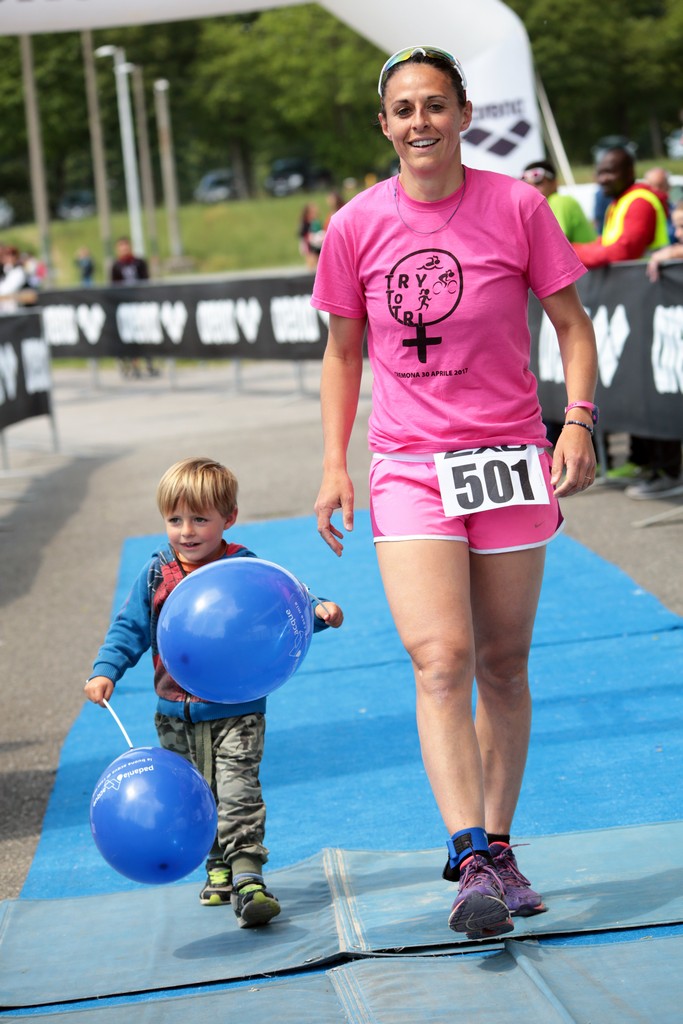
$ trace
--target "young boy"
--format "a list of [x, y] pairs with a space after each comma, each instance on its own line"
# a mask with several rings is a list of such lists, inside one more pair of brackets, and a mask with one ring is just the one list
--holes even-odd
[[[154, 684], [158, 699], [155, 723], [161, 746], [182, 755], [195, 764], [210, 781], [218, 809], [217, 835], [207, 860], [207, 880], [198, 897], [203, 905], [216, 906], [232, 902], [240, 927], [264, 925], [281, 912], [279, 902], [265, 884], [261, 870], [269, 855], [265, 845], [265, 808], [258, 774], [264, 746], [266, 697], [241, 704], [208, 703], [186, 692], [171, 678], [160, 659], [156, 637], [157, 620], [167, 596], [188, 573], [219, 558], [256, 557], [246, 546], [226, 542], [222, 535], [237, 520], [237, 480], [230, 470], [209, 458], [188, 458], [172, 466], [162, 477], [157, 490], [157, 505], [164, 519], [169, 544], [153, 555], [138, 575], [127, 601], [110, 626], [84, 690], [90, 701], [101, 705], [112, 696], [116, 682], [151, 647], [154, 669]], [[342, 625], [343, 613], [337, 604], [312, 598], [315, 631]]]

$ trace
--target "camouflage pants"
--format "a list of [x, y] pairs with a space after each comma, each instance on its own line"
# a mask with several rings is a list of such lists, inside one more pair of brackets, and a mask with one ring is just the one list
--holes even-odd
[[[259, 769], [264, 750], [265, 718], [262, 712], [196, 723], [155, 713], [155, 724], [161, 746], [181, 755], [198, 767], [209, 781], [217, 804], [218, 820], [216, 840], [208, 856], [229, 863], [237, 853], [249, 854], [266, 863], [269, 853], [264, 844], [266, 811], [259, 778]], [[208, 767], [201, 763], [206, 758]]]

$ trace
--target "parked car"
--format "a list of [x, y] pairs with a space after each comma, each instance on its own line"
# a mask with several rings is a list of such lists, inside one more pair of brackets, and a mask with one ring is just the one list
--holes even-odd
[[265, 188], [272, 196], [281, 197], [303, 190], [312, 190], [320, 188], [330, 188], [332, 184], [332, 175], [326, 169], [314, 166], [308, 160], [299, 158], [283, 158], [274, 161], [269, 174], [264, 183]]
[[95, 197], [92, 191], [85, 189], [67, 191], [60, 199], [56, 208], [56, 215], [63, 220], [80, 220], [96, 214], [96, 204]]
[[602, 137], [592, 146], [591, 151], [593, 157], [594, 163], [598, 163], [609, 149], [620, 147], [626, 149], [635, 159], [637, 152], [637, 144], [623, 135], [610, 135]]
[[193, 194], [197, 202], [212, 204], [222, 202], [237, 197], [234, 175], [230, 168], [220, 168], [206, 173], [201, 179]]
[[669, 174], [669, 202], [671, 206], [683, 200], [683, 175]]
[[14, 210], [10, 203], [4, 198], [0, 197], [0, 230], [8, 227], [14, 222]]
[[677, 128], [668, 135], [665, 140], [665, 148], [670, 159], [683, 159], [683, 128]]

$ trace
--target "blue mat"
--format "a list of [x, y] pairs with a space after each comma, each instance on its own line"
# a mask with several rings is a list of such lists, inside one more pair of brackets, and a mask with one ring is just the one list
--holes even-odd
[[[318, 594], [337, 600], [346, 612], [344, 627], [317, 635], [299, 672], [269, 699], [266, 752], [261, 774], [268, 808], [267, 837], [271, 870], [294, 864], [326, 848], [420, 850], [441, 846], [445, 837], [422, 766], [415, 724], [413, 674], [389, 616], [376, 565], [367, 513], [360, 513], [341, 560], [328, 553], [317, 536], [313, 517], [236, 526], [233, 535], [263, 557], [289, 567]], [[549, 546], [547, 571], [531, 656], [535, 711], [528, 770], [516, 820], [517, 834], [538, 835], [683, 817], [679, 787], [683, 764], [682, 620], [636, 586], [628, 576], [563, 535]], [[88, 820], [90, 796], [103, 769], [127, 747], [113, 719], [105, 710], [86, 704], [67, 738], [41, 839], [21, 897], [34, 899], [123, 891], [136, 887], [103, 862], [92, 841]], [[135, 746], [156, 744], [150, 664], [146, 658], [118, 686], [113, 703]], [[125, 542], [114, 610], [124, 601], [135, 573], [163, 538], [142, 536]]]
[[[258, 932], [239, 931], [230, 910], [204, 910], [195, 898], [203, 871], [169, 887], [142, 887], [118, 875], [100, 858], [89, 833], [89, 796], [101, 772], [127, 746], [108, 712], [86, 703], [67, 738], [36, 855], [19, 900], [0, 904], [0, 1006], [18, 1008], [1, 1019], [58, 1009], [87, 1022], [95, 1012], [101, 1024], [137, 1021], [207, 1020], [219, 1013], [259, 1023], [266, 1016], [287, 1023], [442, 1021], [456, 1003], [473, 1023], [496, 1017], [514, 1022], [512, 1006], [525, 1006], [525, 1020], [607, 1019], [646, 1020], [650, 985], [656, 990], [657, 1016], [675, 1018], [683, 992], [670, 964], [680, 961], [683, 875], [680, 780], [683, 775], [683, 622], [623, 573], [564, 536], [549, 546], [547, 571], [531, 656], [534, 720], [528, 767], [516, 821], [516, 835], [531, 841], [519, 860], [548, 898], [549, 914], [518, 923], [505, 953], [473, 952], [444, 927], [450, 889], [440, 879], [445, 836], [423, 771], [415, 727], [413, 675], [388, 613], [377, 571], [367, 513], [359, 513], [341, 561], [326, 552], [311, 518], [239, 525], [232, 534], [263, 557], [285, 565], [320, 595], [339, 601], [347, 614], [343, 629], [318, 635], [298, 673], [270, 698], [262, 779], [268, 807], [269, 876], [286, 906], [277, 922]], [[136, 746], [155, 743], [151, 665], [146, 658], [118, 686], [114, 705]], [[136, 572], [163, 537], [132, 538], [124, 545], [113, 611], [123, 602]], [[304, 974], [245, 986], [237, 979], [285, 971]], [[589, 950], [559, 947], [557, 935], [566, 943], [608, 941]], [[370, 960], [325, 972], [324, 965], [359, 956]], [[624, 929], [639, 929], [647, 941], [623, 943]], [[92, 1010], [85, 1002], [96, 993], [112, 1003]], [[440, 954], [421, 961], [403, 950]], [[170, 989], [197, 985], [182, 996], [171, 997]], [[482, 971], [489, 980], [482, 1006]]]
[[[455, 888], [439, 878], [444, 859], [442, 850], [402, 852], [327, 850], [302, 863], [271, 873], [270, 880], [282, 903], [282, 915], [266, 929], [241, 931], [230, 908], [201, 908], [193, 885], [149, 887], [143, 891], [54, 900], [19, 900], [4, 904], [0, 969], [0, 1006], [33, 1006], [287, 973], [360, 956], [482, 947], [444, 926]], [[515, 937], [542, 937], [646, 928], [683, 923], [683, 821], [662, 824], [539, 837], [520, 851], [520, 861], [544, 893], [549, 912], [515, 922]]]
[[[610, 947], [557, 949], [531, 942], [507, 941], [503, 950], [483, 955], [364, 960], [320, 972], [282, 979], [268, 979], [174, 996], [151, 997], [143, 1003], [125, 1002], [98, 1004], [40, 1015], [46, 1021], [63, 1020], [66, 1011], [72, 1024], [212, 1024], [217, 1020], [238, 1021], [242, 1024], [262, 1024], [263, 1020], [286, 1024], [440, 1024], [454, 1019], [476, 1024], [499, 1020], [507, 1024], [569, 1024], [581, 1021], [627, 1024], [680, 1020], [680, 989], [670, 981], [678, 975], [683, 954], [683, 938], [657, 938], [627, 942]], [[0, 1015], [0, 1021], [17, 1020], [13, 1015]]]

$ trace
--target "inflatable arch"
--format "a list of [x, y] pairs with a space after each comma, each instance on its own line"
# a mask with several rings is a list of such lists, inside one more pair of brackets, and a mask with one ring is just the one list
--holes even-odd
[[[438, 44], [455, 53], [462, 62], [468, 78], [468, 94], [474, 105], [474, 123], [463, 140], [463, 160], [472, 166], [518, 176], [525, 165], [544, 154], [529, 40], [520, 19], [501, 0], [478, 0], [474, 3], [457, 0], [426, 6], [411, 0], [322, 0], [320, 5], [388, 53], [413, 42]], [[0, 0], [0, 35], [24, 35], [145, 24], [224, 15], [268, 8], [290, 6], [302, 0], [195, 0], [189, 6], [186, 0], [118, 0], [115, 4], [108, 0]]]

